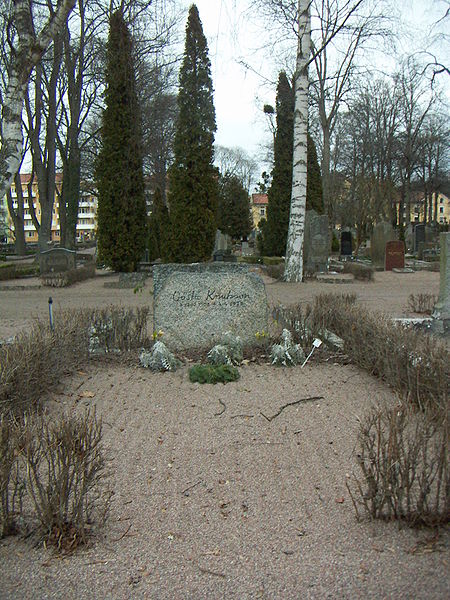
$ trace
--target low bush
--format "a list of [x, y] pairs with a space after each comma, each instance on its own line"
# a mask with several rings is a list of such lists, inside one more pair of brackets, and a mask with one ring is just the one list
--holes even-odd
[[264, 256], [262, 259], [263, 264], [267, 266], [274, 265], [283, 264], [284, 266], [284, 258], [282, 257]]
[[0, 281], [11, 280], [9, 279], [14, 279], [16, 275], [16, 265], [8, 263], [3, 263], [1, 264], [0, 265]]
[[207, 383], [213, 384], [220, 383], [226, 383], [238, 380], [240, 376], [238, 369], [231, 365], [212, 365], [209, 364], [205, 365], [195, 365], [189, 369], [189, 378], [192, 383], [197, 382], [202, 384]]
[[261, 257], [255, 256], [242, 256], [240, 257], [239, 258], [239, 262], [241, 262], [249, 264], [260, 264], [261, 262]]
[[284, 274], [284, 263], [282, 263], [278, 264], [268, 265], [265, 270], [268, 276], [274, 279], [280, 280], [283, 278]]
[[48, 322], [36, 321], [29, 332], [20, 333], [12, 344], [0, 346], [0, 414], [7, 412], [20, 415], [40, 405], [40, 396], [65, 374], [71, 372], [82, 365], [88, 358], [91, 339], [89, 332], [94, 324], [100, 334], [97, 343], [105, 348], [124, 350], [138, 349], [149, 343], [147, 328], [149, 308], [128, 309], [120, 307], [111, 307], [107, 309], [98, 310], [54, 311], [54, 330], [50, 330]]
[[343, 272], [352, 274], [356, 280], [369, 281], [374, 281], [374, 270], [371, 266], [349, 261], [344, 263]]
[[450, 515], [450, 484], [448, 466], [449, 439], [448, 412], [437, 412], [427, 409], [422, 412], [415, 411], [411, 405], [403, 401], [399, 405], [391, 407], [383, 406], [374, 406], [360, 424], [358, 435], [358, 451], [357, 458], [361, 473], [354, 476], [352, 485], [347, 484], [357, 515], [360, 508], [371, 518], [405, 520], [409, 525], [423, 524], [433, 526], [448, 522]]
[[384, 314], [370, 311], [354, 303], [354, 297], [325, 294], [316, 297], [308, 318], [308, 324], [313, 331], [329, 330], [343, 339], [345, 352], [355, 364], [387, 382], [394, 390], [414, 404], [422, 408], [429, 404], [435, 406], [446, 406], [450, 373], [450, 364], [449, 355], [446, 345], [432, 337], [395, 323]]
[[45, 541], [66, 551], [75, 549], [79, 544], [86, 542], [86, 536], [94, 519], [102, 523], [106, 517], [109, 503], [107, 495], [102, 497], [100, 484], [106, 474], [102, 443], [102, 425], [93, 412], [86, 411], [82, 416], [64, 415], [57, 420], [50, 421], [42, 417], [25, 417], [21, 440], [22, 452], [26, 466], [27, 480], [27, 491], [44, 536]]
[[430, 294], [411, 294], [408, 299], [408, 310], [415, 313], [420, 314], [431, 314], [435, 305], [437, 301], [437, 296]]
[[24, 486], [20, 476], [19, 463], [19, 447], [16, 423], [5, 415], [0, 415], [0, 538], [15, 533], [16, 529], [16, 519], [22, 512], [22, 501], [24, 490]]
[[95, 265], [93, 261], [91, 261], [81, 265], [83, 266], [59, 273], [52, 273], [41, 275], [41, 281], [44, 286], [55, 287], [66, 287], [78, 282], [86, 280], [95, 277]]

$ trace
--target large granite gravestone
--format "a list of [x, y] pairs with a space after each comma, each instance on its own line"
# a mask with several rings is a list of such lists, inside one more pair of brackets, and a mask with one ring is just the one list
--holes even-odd
[[375, 225], [371, 237], [371, 255], [372, 265], [375, 267], [380, 267], [384, 268], [385, 264], [385, 251], [387, 242], [396, 240], [396, 235], [393, 226], [387, 222], [382, 222]]
[[76, 267], [76, 253], [75, 251], [62, 248], [55, 248], [50, 250], [41, 252], [38, 256], [40, 271], [41, 276], [53, 273], [59, 273], [67, 271]]
[[403, 241], [390, 241], [386, 243], [385, 256], [385, 271], [391, 271], [395, 268], [396, 269], [404, 269], [405, 265], [405, 250]]
[[221, 339], [224, 333], [228, 331], [240, 336], [244, 343], [252, 344], [256, 342], [256, 332], [267, 331], [268, 325], [268, 311], [266, 291], [261, 277], [250, 270], [250, 265], [214, 263], [185, 265], [180, 264], [154, 265], [154, 330], [163, 332], [163, 341], [173, 350], [201, 347], [210, 348]]
[[352, 256], [352, 235], [350, 231], [342, 231], [341, 234], [340, 251], [340, 255], [345, 257], [348, 256]]
[[450, 232], [440, 234], [440, 289], [438, 301], [434, 308], [433, 317], [441, 322], [444, 332], [450, 331]]
[[304, 269], [307, 273], [326, 272], [328, 267], [329, 243], [328, 215], [320, 215], [314, 210], [306, 211], [304, 239]]
[[414, 252], [417, 253], [419, 249], [419, 245], [421, 242], [425, 242], [425, 225], [423, 224], [416, 224], [414, 228]]

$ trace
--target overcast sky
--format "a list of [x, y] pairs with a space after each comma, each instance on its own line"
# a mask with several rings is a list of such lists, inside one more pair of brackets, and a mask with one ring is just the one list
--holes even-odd
[[[231, 147], [240, 146], [261, 160], [263, 155], [262, 147], [270, 138], [262, 110], [264, 103], [274, 103], [276, 90], [255, 74], [238, 63], [243, 59], [268, 80], [276, 80], [280, 65], [262, 52], [255, 51], [264, 43], [264, 32], [259, 29], [255, 16], [247, 10], [249, 0], [196, 0], [204, 31], [207, 38], [215, 93], [214, 98], [218, 130], [216, 136], [216, 144]], [[449, 3], [445, 0], [397, 0], [394, 5], [402, 19], [401, 35], [398, 46], [397, 57], [403, 52], [416, 51], [429, 44], [436, 30], [431, 27], [436, 20], [444, 15]], [[446, 49], [441, 43], [437, 49], [443, 60], [448, 58], [448, 41]], [[186, 23], [188, 9], [193, 1], [183, 0], [186, 11]], [[386, 57], [386, 69], [392, 68], [394, 61]], [[448, 75], [440, 75], [442, 83], [447, 80], [447, 91], [449, 91]], [[438, 30], [448, 29], [450, 20], [445, 24], [440, 24]]]

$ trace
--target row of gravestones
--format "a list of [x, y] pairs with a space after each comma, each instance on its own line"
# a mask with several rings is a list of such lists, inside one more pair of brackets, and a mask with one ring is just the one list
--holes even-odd
[[[392, 224], [383, 222], [376, 225], [371, 236], [371, 258], [373, 266], [387, 270], [391, 270], [395, 268], [404, 268], [405, 260], [405, 244], [401, 241], [397, 240], [397, 236]], [[412, 247], [414, 252], [422, 259], [428, 255], [438, 255], [439, 242], [438, 235], [436, 228], [422, 224], [413, 224], [407, 231], [406, 247]], [[342, 231], [341, 238], [340, 253], [342, 257], [348, 257], [352, 255], [352, 235], [350, 231]]]
[[[235, 335], [240, 336], [244, 343], [252, 344], [256, 342], [258, 332], [268, 331], [268, 309], [266, 291], [261, 277], [252, 271], [249, 265], [214, 262], [207, 264], [181, 265], [177, 264], [156, 265], [154, 269], [154, 330], [163, 332], [163, 340], [172, 348], [176, 350], [195, 347], [210, 347], [219, 342], [225, 332], [230, 331]], [[440, 273], [440, 292], [433, 316], [442, 323], [445, 331], [450, 329], [450, 233], [442, 233], [440, 237], [441, 252]], [[396, 261], [403, 257], [403, 242], [390, 239], [387, 243], [387, 263]]]

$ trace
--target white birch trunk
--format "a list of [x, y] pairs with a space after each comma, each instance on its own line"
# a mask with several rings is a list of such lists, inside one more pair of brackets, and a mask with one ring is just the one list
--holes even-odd
[[303, 277], [303, 248], [306, 202], [307, 174], [307, 141], [308, 119], [308, 91], [309, 87], [308, 72], [308, 66], [311, 50], [310, 0], [298, 0], [298, 6], [299, 32], [295, 84], [294, 144], [293, 153], [293, 164], [292, 189], [284, 278], [287, 282], [301, 282]]
[[40, 60], [57, 33], [61, 30], [75, 4], [75, 0], [59, 0], [54, 14], [49, 19], [36, 39], [34, 32], [34, 25], [32, 21], [32, 12], [29, 0], [15, 0], [13, 4], [14, 20], [19, 40], [18, 47], [12, 56], [2, 110], [0, 161], [0, 198], [4, 197], [20, 167], [23, 149], [23, 140], [21, 122], [23, 103], [30, 75], [33, 69]]

